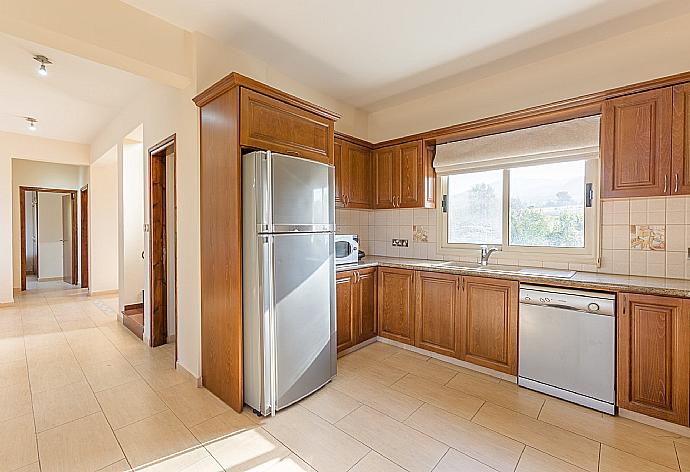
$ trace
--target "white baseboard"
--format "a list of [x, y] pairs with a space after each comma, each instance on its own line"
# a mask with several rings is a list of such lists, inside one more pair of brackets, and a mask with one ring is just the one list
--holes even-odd
[[92, 291], [89, 288], [89, 296], [92, 297], [98, 297], [112, 295], [117, 295], [120, 291], [116, 289], [112, 290]]
[[40, 277], [37, 279], [39, 283], [40, 282], [58, 281], [62, 281], [63, 280], [63, 276], [56, 276], [54, 277]]
[[398, 347], [410, 351], [427, 356], [455, 365], [471, 370], [475, 371], [513, 383], [517, 383], [517, 377], [509, 374], [507, 374], [460, 360], [446, 356], [430, 351], [379, 336], [375, 339], [380, 342]]
[[202, 379], [201, 377], [197, 377], [183, 366], [182, 366], [177, 360], [175, 364], [176, 370], [181, 371], [187, 374], [193, 378], [196, 382], [196, 386], [199, 388], [203, 387]]

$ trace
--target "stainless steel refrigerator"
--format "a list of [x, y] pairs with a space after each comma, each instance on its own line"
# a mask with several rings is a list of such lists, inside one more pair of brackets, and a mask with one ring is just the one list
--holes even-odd
[[309, 395], [327, 383], [336, 373], [335, 263], [334, 259], [335, 209], [334, 167], [316, 162], [266, 151], [257, 151], [243, 155], [243, 323], [244, 345], [244, 402], [263, 415], [269, 415]]

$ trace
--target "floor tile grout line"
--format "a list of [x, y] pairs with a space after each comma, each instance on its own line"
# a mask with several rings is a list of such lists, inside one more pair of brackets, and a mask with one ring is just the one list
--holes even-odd
[[[522, 441], [506, 435], [489, 427], [473, 421], [472, 422], [476, 425], [480, 426], [495, 433], [517, 442], [523, 444], [541, 452], [554, 458], [558, 459], [571, 465], [581, 469], [586, 470], [578, 465], [556, 456], [534, 445], [527, 444], [522, 442]], [[598, 442], [588, 438], [584, 438], [594, 442]], [[559, 428], [554, 425], [550, 425], [557, 428]], [[570, 433], [572, 433], [566, 430], [562, 430]], [[522, 414], [518, 412], [514, 412], [514, 413]], [[601, 443], [598, 444], [601, 445]]]
[[517, 461], [513, 470], [513, 472], [516, 472], [518, 467], [519, 467], [520, 461], [521, 461], [525, 451], [528, 446], [524, 444], [523, 443], [523, 447], [519, 457], [518, 456], [518, 461]]

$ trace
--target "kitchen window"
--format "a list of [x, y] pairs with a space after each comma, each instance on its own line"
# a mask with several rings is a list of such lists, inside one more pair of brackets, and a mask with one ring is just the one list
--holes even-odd
[[507, 257], [546, 260], [550, 259], [568, 262], [592, 263], [596, 260], [597, 216], [594, 194], [598, 164], [598, 160], [576, 160], [489, 170], [461, 172], [440, 177], [443, 200], [440, 222], [441, 227], [440, 250], [445, 253], [475, 255], [480, 245], [498, 247]]
[[506, 132], [437, 144], [433, 165], [440, 181], [440, 188], [438, 253], [476, 258], [480, 245], [488, 245], [501, 250], [494, 259], [542, 261], [588, 264], [598, 264], [598, 201], [600, 117], [596, 115]]

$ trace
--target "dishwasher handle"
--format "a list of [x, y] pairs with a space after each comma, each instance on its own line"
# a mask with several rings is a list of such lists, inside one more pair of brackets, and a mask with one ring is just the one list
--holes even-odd
[[585, 309], [576, 307], [569, 305], [558, 304], [548, 303], [544, 303], [536, 301], [527, 301], [521, 300], [520, 303], [526, 305], [535, 306], [539, 306], [547, 308], [559, 309], [564, 310], [590, 314], [604, 316], [615, 316], [615, 313], [605, 312], [600, 312], [594, 309]]

